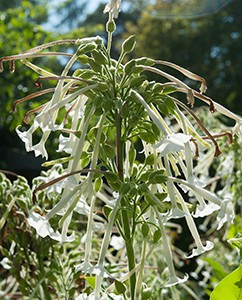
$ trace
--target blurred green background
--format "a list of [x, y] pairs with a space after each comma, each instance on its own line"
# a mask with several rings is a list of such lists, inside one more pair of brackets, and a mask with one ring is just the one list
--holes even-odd
[[[238, 114], [242, 114], [240, 91], [242, 84], [242, 7], [239, 1], [226, 1], [230, 3], [213, 13], [204, 5], [204, 16], [195, 10], [191, 11], [189, 18], [185, 18], [187, 13], [182, 6], [180, 1], [174, 1], [172, 14], [167, 10], [166, 1], [157, 1], [153, 11], [162, 12], [163, 17], [154, 17], [148, 8], [142, 10], [140, 7], [145, 7], [145, 0], [133, 1], [123, 1], [123, 9], [117, 22], [117, 29], [114, 40], [113, 56], [117, 58], [122, 39], [131, 33], [137, 36], [136, 56], [148, 56], [156, 59], [167, 60], [182, 66], [206, 78], [208, 88], [207, 95]], [[107, 17], [103, 12], [106, 1], [65, 0], [61, 1], [47, 0], [13, 0], [0, 2], [0, 57], [19, 53], [37, 45], [59, 39], [99, 35], [105, 39], [106, 35], [104, 30]], [[23, 122], [24, 115], [28, 110], [36, 107], [37, 103], [43, 103], [48, 100], [48, 95], [25, 103], [19, 106], [16, 113], [11, 113], [11, 107], [15, 100], [19, 99], [36, 90], [34, 83], [38, 75], [17, 61], [14, 74], [10, 73], [8, 64], [4, 62], [4, 72], [0, 74], [0, 168], [14, 171], [30, 179], [40, 173], [41, 158], [35, 158], [32, 153], [26, 154], [23, 145], [14, 131], [17, 125], [26, 126]], [[58, 74], [61, 72], [64, 60], [51, 57], [42, 59], [38, 58], [31, 60], [35, 63]], [[54, 136], [51, 142], [54, 146], [49, 158], [56, 158]], [[74, 51], [70, 46], [60, 50]], [[201, 3], [210, 1], [196, 1]], [[169, 17], [163, 18], [166, 13]]]

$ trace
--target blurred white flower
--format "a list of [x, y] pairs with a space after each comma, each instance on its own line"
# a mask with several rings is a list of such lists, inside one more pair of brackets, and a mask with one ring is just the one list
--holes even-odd
[[113, 14], [114, 18], [117, 18], [119, 14], [119, 13], [121, 10], [121, 0], [111, 0], [105, 7], [103, 13], [106, 13]]
[[11, 267], [11, 261], [6, 257], [4, 257], [0, 262], [0, 263], [4, 269], [8, 270], [11, 269], [12, 265]]
[[119, 250], [125, 247], [125, 243], [123, 238], [120, 236], [113, 235], [111, 238], [110, 244], [113, 248], [114, 246], [114, 249], [118, 251]]

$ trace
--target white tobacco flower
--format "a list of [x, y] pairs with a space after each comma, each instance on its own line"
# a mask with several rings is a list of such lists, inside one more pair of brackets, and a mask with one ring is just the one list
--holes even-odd
[[162, 157], [168, 154], [181, 151], [185, 149], [185, 144], [192, 138], [190, 137], [192, 136], [181, 133], [172, 133], [159, 143], [153, 146], [159, 152]]
[[169, 287], [179, 284], [186, 282], [188, 279], [189, 277], [186, 273], [185, 276], [182, 278], [177, 277], [175, 274], [172, 276], [170, 276], [168, 282], [166, 282], [165, 287]]
[[44, 217], [32, 211], [29, 216], [27, 220], [28, 220], [29, 225], [35, 229], [38, 235], [44, 238], [47, 236], [48, 236], [52, 239], [62, 243], [67, 242], [73, 242], [75, 238], [75, 236], [74, 232], [69, 236], [66, 234], [62, 234], [57, 231], [55, 232], [53, 228], [51, 226], [47, 218], [45, 217]]
[[222, 203], [221, 208], [219, 212], [217, 218], [217, 222], [218, 226], [217, 228], [218, 230], [221, 229], [224, 224], [225, 223], [232, 224], [235, 216], [234, 209], [234, 207], [232, 201], [227, 200]]
[[76, 138], [74, 135], [69, 135], [71, 136], [66, 137], [61, 134], [60, 133], [59, 140], [59, 146], [57, 151], [55, 152], [61, 152], [63, 151], [67, 153], [67, 154], [71, 154], [72, 153], [74, 144], [75, 144]]
[[37, 213], [33, 211], [31, 211], [29, 216], [28, 219], [27, 219], [30, 226], [36, 229], [37, 234], [44, 238], [44, 237], [48, 236], [54, 239], [58, 239], [60, 235], [60, 233], [58, 232], [54, 232], [54, 230], [51, 226], [48, 220], [44, 217]]
[[203, 204], [198, 204], [196, 207], [196, 211], [192, 214], [194, 218], [203, 217], [210, 215], [214, 212], [220, 209], [220, 206], [213, 203], [209, 203], [207, 204], [206, 205], [205, 200]]
[[45, 147], [45, 142], [44, 144], [41, 140], [40, 142], [32, 147], [32, 149], [34, 152], [36, 157], [41, 155], [43, 159], [44, 158], [48, 159], [48, 154]]
[[76, 296], [75, 300], [95, 300], [95, 294], [93, 293], [89, 295], [85, 294], [87, 293], [84, 293], [80, 294], [77, 298]]
[[111, 0], [105, 7], [103, 13], [108, 13], [113, 15], [115, 17], [113, 18], [118, 18], [119, 13], [121, 10], [121, 0]]
[[206, 245], [204, 246], [200, 244], [198, 247], [194, 248], [191, 252], [192, 253], [186, 256], [185, 254], [186, 259], [187, 258], [191, 258], [195, 256], [201, 255], [203, 253], [207, 251], [210, 251], [214, 246], [214, 244], [210, 241], [206, 241]]
[[35, 120], [33, 124], [27, 131], [23, 131], [23, 132], [19, 130], [20, 125], [16, 128], [16, 132], [22, 141], [24, 142], [27, 153], [28, 152], [32, 150], [32, 136], [34, 132], [38, 127], [38, 124]]

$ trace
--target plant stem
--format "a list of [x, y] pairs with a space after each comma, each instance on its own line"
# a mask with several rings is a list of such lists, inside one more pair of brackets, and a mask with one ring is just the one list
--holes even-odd
[[[130, 219], [127, 210], [122, 210], [121, 212], [121, 216], [123, 228], [123, 230], [125, 237], [125, 242], [127, 254], [128, 265], [129, 271], [132, 271], [135, 267], [135, 257], [133, 245], [133, 237], [131, 236], [130, 223]], [[135, 295], [136, 277], [136, 273], [135, 273], [130, 276], [130, 299], [133, 300], [135, 299]], [[124, 197], [121, 202], [121, 206], [124, 207], [126, 206]]]
[[117, 115], [116, 126], [116, 136], [117, 154], [117, 165], [118, 173], [121, 180], [123, 177], [123, 168], [122, 159], [123, 159], [122, 155], [122, 151], [121, 134], [121, 125], [122, 119], [121, 121], [120, 110]]

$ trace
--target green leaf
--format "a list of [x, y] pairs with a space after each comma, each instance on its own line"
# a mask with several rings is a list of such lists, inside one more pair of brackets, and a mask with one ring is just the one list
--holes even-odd
[[164, 99], [164, 104], [165, 104], [169, 112], [169, 113], [174, 114], [174, 112], [176, 108], [176, 107], [173, 100], [171, 98], [167, 97]]
[[218, 280], [221, 280], [227, 275], [229, 274], [224, 270], [222, 266], [219, 262], [215, 261], [211, 258], [204, 258], [204, 259], [213, 269], [214, 274]]
[[149, 176], [149, 183], [154, 184], [161, 183], [159, 184], [164, 183], [165, 183], [167, 179], [167, 177], [164, 170], [159, 170], [152, 172]]
[[129, 84], [130, 87], [133, 88], [141, 85], [147, 78], [145, 75], [143, 75], [136, 77], [132, 78]]
[[102, 179], [101, 178], [97, 178], [94, 182], [94, 188], [95, 192], [97, 192], [101, 189], [102, 183]]
[[91, 287], [93, 290], [95, 287], [96, 277], [92, 276], [90, 277], [86, 276], [85, 278], [88, 283]]
[[157, 141], [157, 136], [152, 133], [154, 132], [145, 132], [147, 133], [143, 132], [145, 133], [140, 133], [139, 136], [141, 139], [148, 143], [153, 144]]
[[120, 189], [120, 193], [123, 195], [128, 193], [130, 191], [131, 187], [130, 183], [123, 183]]
[[110, 214], [112, 210], [113, 209], [109, 206], [105, 205], [102, 210], [103, 210], [104, 216], [108, 219]]
[[147, 156], [145, 160], [145, 165], [153, 165], [154, 163], [154, 154], [150, 154], [152, 155]]
[[117, 280], [115, 280], [115, 287], [118, 293], [120, 294], [124, 294], [126, 290], [126, 289], [125, 285], [121, 282]]
[[111, 159], [112, 159], [114, 158], [116, 153], [115, 152], [115, 148], [110, 146], [110, 145], [105, 144], [103, 147], [104, 152], [107, 157]]
[[242, 263], [238, 268], [224, 278], [217, 286], [212, 293], [210, 297], [210, 300], [220, 300], [224, 299], [233, 300], [241, 300], [242, 298]]

